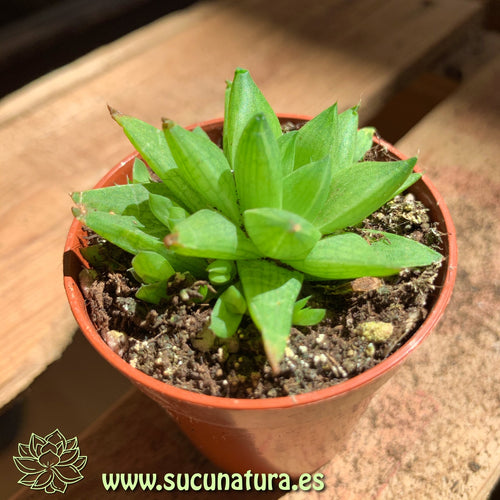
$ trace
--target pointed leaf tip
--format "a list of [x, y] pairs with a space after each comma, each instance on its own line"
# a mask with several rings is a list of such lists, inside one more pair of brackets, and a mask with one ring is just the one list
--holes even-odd
[[276, 115], [262, 93], [253, 80], [248, 70], [240, 68], [237, 68], [234, 74], [234, 79], [230, 87], [226, 88], [225, 111], [225, 120], [223, 136], [224, 152], [231, 166], [233, 166], [237, 149], [242, 134], [249, 120], [257, 113], [264, 113], [267, 119], [273, 135], [277, 138], [282, 135], [281, 125]]
[[72, 207], [72, 213], [75, 218], [80, 219], [82, 216], [82, 210], [80, 208], [76, 207]]
[[169, 130], [172, 128], [176, 125], [174, 121], [170, 119], [166, 118], [163, 118], [161, 119], [162, 123], [162, 129], [165, 130]]
[[279, 373], [279, 364], [284, 355], [292, 323], [294, 306], [302, 285], [303, 274], [286, 269], [264, 260], [249, 260], [247, 261], [238, 261], [237, 266], [250, 316], [261, 333], [268, 360], [274, 373]]
[[117, 119], [115, 118], [122, 115], [122, 113], [108, 104], [107, 103], [107, 107], [110, 114], [113, 119]]
[[167, 248], [169, 248], [178, 244], [178, 238], [179, 234], [177, 233], [171, 233], [164, 237], [164, 243]]

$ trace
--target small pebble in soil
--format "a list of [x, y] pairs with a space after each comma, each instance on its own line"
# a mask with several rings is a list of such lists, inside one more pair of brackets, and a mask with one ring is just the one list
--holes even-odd
[[116, 330], [109, 330], [102, 335], [103, 339], [108, 345], [111, 349], [115, 353], [122, 357], [128, 349], [129, 345], [129, 342], [127, 334]]
[[367, 340], [371, 342], [381, 343], [385, 342], [392, 336], [394, 329], [392, 323], [390, 323], [379, 321], [368, 321], [360, 324], [357, 329], [358, 334], [362, 336]]
[[365, 353], [367, 357], [373, 357], [375, 353], [375, 346], [371, 343], [369, 344], [368, 344], [365, 350]]

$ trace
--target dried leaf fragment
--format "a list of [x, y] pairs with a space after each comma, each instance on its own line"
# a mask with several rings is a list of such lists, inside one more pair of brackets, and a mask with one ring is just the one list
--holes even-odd
[[353, 292], [366, 292], [379, 289], [383, 285], [383, 281], [380, 279], [375, 277], [371, 277], [367, 276], [368, 277], [364, 277], [358, 278], [350, 282], [351, 287]]

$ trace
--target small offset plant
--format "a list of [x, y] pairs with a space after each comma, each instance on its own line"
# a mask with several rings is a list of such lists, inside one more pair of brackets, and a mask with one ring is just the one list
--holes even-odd
[[308, 297], [299, 298], [304, 280], [343, 280], [367, 276], [380, 277], [398, 273], [402, 268], [426, 266], [443, 258], [435, 250], [402, 236], [374, 231], [361, 235], [349, 230], [420, 178], [413, 170], [416, 159], [388, 162], [363, 161], [366, 152], [372, 147], [373, 128], [358, 128], [357, 106], [339, 114], [336, 103], [297, 130], [284, 133], [276, 115], [246, 70], [237, 68], [233, 81], [227, 83], [222, 149], [213, 143], [200, 127], [189, 131], [169, 120], [163, 120], [162, 130], [111, 109], [111, 113], [148, 166], [162, 181], [154, 183], [144, 162], [136, 158], [131, 183], [74, 193], [74, 215], [85, 225], [107, 240], [133, 255], [131, 272], [141, 284], [136, 297], [152, 303], [168, 300], [168, 282], [177, 273], [188, 273], [211, 284], [200, 289], [213, 304], [209, 328], [217, 337], [228, 338], [236, 333], [244, 315], [248, 313], [260, 332], [268, 359], [274, 371], [278, 373], [292, 325], [314, 325], [323, 319], [326, 310], [307, 307]]

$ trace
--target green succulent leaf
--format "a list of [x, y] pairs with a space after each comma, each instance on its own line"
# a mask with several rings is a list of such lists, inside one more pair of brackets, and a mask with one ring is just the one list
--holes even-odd
[[262, 335], [264, 345], [268, 359], [275, 373], [279, 372], [279, 363], [284, 354], [292, 323], [294, 305], [301, 288], [303, 277], [301, 273], [280, 267], [271, 262], [260, 260], [250, 260], [248, 261], [238, 261], [237, 266], [250, 316]]
[[293, 172], [294, 168], [295, 160], [295, 142], [297, 138], [298, 130], [293, 130], [282, 135], [277, 139], [278, 145], [280, 149], [281, 167], [282, 176], [284, 177], [288, 175]]
[[227, 283], [231, 281], [236, 273], [236, 266], [234, 261], [230, 260], [226, 260], [218, 259], [209, 264], [207, 268], [209, 280], [214, 284], [219, 285]]
[[161, 281], [166, 282], [171, 276], [175, 274], [175, 270], [164, 256], [154, 252], [146, 251], [142, 251], [135, 255], [132, 261], [133, 268], [136, 273], [144, 283], [149, 284]]
[[294, 312], [292, 323], [297, 326], [311, 326], [315, 325], [319, 323], [325, 318], [326, 310], [321, 308], [305, 308], [295, 313]]
[[140, 212], [149, 213], [148, 200], [151, 193], [167, 197], [168, 191], [164, 184], [157, 182], [150, 182], [142, 184], [123, 184], [84, 191], [80, 191], [70, 194], [73, 201], [79, 206], [89, 210], [98, 210], [122, 214], [130, 215], [130, 211], [135, 210], [134, 215], [138, 215]]
[[156, 194], [150, 193], [149, 198], [149, 207], [154, 216], [171, 231], [174, 226], [189, 216], [188, 212], [173, 202], [169, 198]]
[[197, 126], [191, 131], [195, 134], [206, 139], [210, 140], [210, 138], [203, 128], [199, 126]]
[[221, 214], [217, 212], [206, 209], [197, 212], [179, 223], [165, 240], [166, 245], [178, 254], [216, 259], [234, 260], [239, 259], [253, 259], [261, 257], [260, 253], [252, 242], [239, 227]]
[[147, 167], [143, 161], [137, 158], [134, 161], [133, 166], [132, 177], [133, 183], [139, 183], [141, 184], [148, 183], [152, 182], [149, 171]]
[[83, 212], [76, 207], [73, 211], [76, 218], [88, 227], [113, 244], [134, 255], [142, 251], [149, 251], [159, 253], [167, 259], [175, 270], [182, 272], [186, 271], [196, 276], [205, 276], [206, 262], [199, 259], [186, 258], [166, 249], [162, 240], [168, 230], [161, 225], [145, 227], [135, 216], [113, 214], [94, 210]]
[[390, 196], [387, 201], [391, 200], [396, 196], [400, 194], [421, 179], [422, 175], [421, 173], [412, 172], [410, 175], [402, 185]]
[[354, 163], [355, 162], [362, 160], [364, 156], [369, 150], [372, 146], [373, 142], [373, 137], [375, 133], [375, 128], [371, 127], [365, 127], [357, 130], [355, 151], [353, 159]]
[[312, 296], [308, 296], [301, 299], [297, 300], [295, 304], [294, 305], [294, 313], [300, 310], [305, 307], [308, 301], [311, 297]]
[[179, 271], [188, 271], [197, 276], [205, 274], [205, 263], [198, 259], [187, 258], [179, 256], [165, 248], [162, 241], [169, 231], [155, 216], [151, 210], [149, 201], [151, 196], [158, 196], [164, 199], [165, 187], [162, 183], [148, 183], [146, 184], [129, 184], [113, 186], [81, 192], [73, 193], [72, 198], [76, 205], [73, 211], [74, 215], [85, 225], [110, 242], [128, 252], [135, 254], [141, 251], [150, 251], [158, 253], [167, 258], [173, 267]]
[[332, 147], [332, 141], [337, 113], [337, 104], [334, 104], [309, 121], [298, 131], [295, 143], [295, 169], [322, 159], [330, 154]]
[[331, 177], [331, 170], [329, 156], [322, 159], [304, 166], [294, 171], [283, 179], [283, 209], [291, 211], [297, 214], [312, 222], [318, 214], [325, 203], [330, 191]]
[[210, 328], [219, 338], [228, 338], [234, 335], [239, 326], [243, 316], [247, 309], [245, 299], [241, 291], [241, 282], [227, 288], [218, 298], [212, 312], [211, 319]]
[[403, 184], [411, 173], [416, 162], [416, 157], [408, 160], [391, 162], [365, 162], [353, 164], [350, 168], [340, 171], [333, 175], [329, 196], [318, 216], [314, 219], [314, 223], [324, 235], [349, 226], [354, 226], [387, 202], [399, 186]]
[[72, 199], [77, 206], [83, 212], [94, 210], [107, 212], [122, 215], [132, 215], [138, 219], [145, 226], [158, 227], [160, 233], [165, 229], [159, 228], [159, 224], [151, 212], [148, 201], [151, 194], [164, 197], [168, 194], [168, 190], [163, 183], [150, 183], [141, 184], [129, 184], [119, 185], [79, 192], [72, 193]]
[[242, 211], [255, 208], [266, 207], [280, 208], [282, 200], [282, 177], [280, 169], [280, 151], [276, 140], [264, 114], [257, 114], [250, 119], [241, 136], [234, 161], [234, 173], [240, 205]]
[[265, 116], [268, 124], [275, 138], [282, 135], [281, 125], [276, 115], [258, 87], [252, 79], [249, 72], [245, 69], [237, 68], [232, 83], [228, 84], [226, 91], [225, 118], [223, 133], [223, 144], [224, 152], [230, 164], [234, 167], [234, 162], [240, 139], [242, 134], [248, 123], [257, 113]]
[[231, 94], [232, 85], [232, 81], [226, 79], [226, 84], [224, 106], [224, 118], [225, 116], [223, 127], [223, 150], [229, 163], [232, 165], [233, 164], [232, 159], [232, 155], [228, 155], [229, 147], [227, 143], [229, 139], [228, 126], [229, 107]]
[[204, 284], [199, 286], [198, 291], [199, 296], [197, 298], [196, 296], [191, 299], [193, 302], [200, 303], [211, 300], [216, 294], [211, 290], [210, 289], [208, 285]]
[[405, 268], [425, 266], [441, 260], [442, 256], [434, 250], [428, 247], [408, 238], [384, 232], [373, 232], [372, 241], [368, 241], [358, 234], [352, 233], [345, 233], [324, 238], [318, 242], [304, 260], [288, 260], [287, 264], [313, 277], [324, 279], [352, 279], [365, 276], [386, 276], [394, 274]]
[[321, 232], [307, 220], [291, 212], [279, 209], [269, 208], [261, 208], [244, 211], [244, 221], [245, 227], [252, 241], [263, 255], [277, 259], [288, 259], [305, 257], [321, 237]]
[[189, 131], [166, 120], [164, 124], [164, 131], [167, 142], [184, 179], [188, 182], [191, 188], [198, 193], [198, 198], [204, 200], [205, 207], [213, 207], [219, 210], [233, 221], [237, 222], [240, 216], [237, 201], [234, 181], [230, 167], [223, 153], [210, 139]]
[[122, 114], [114, 109], [109, 108], [112, 117], [123, 129], [130, 141], [152, 169], [162, 178], [164, 173], [177, 167], [170, 152], [167, 144], [160, 130], [153, 126], [136, 118]]
[[149, 284], [143, 284], [136, 293], [137, 298], [150, 303], [155, 304], [159, 304], [162, 299], [166, 299], [168, 297], [167, 292], [167, 281], [163, 282], [157, 282]]
[[224, 299], [228, 310], [236, 314], [242, 314], [246, 313], [247, 309], [247, 304], [244, 296], [242, 292], [242, 286], [240, 281], [234, 285], [229, 286], [223, 293]]
[[302, 299], [296, 302], [294, 306], [292, 321], [292, 325], [303, 326], [309, 326], [317, 324], [322, 321], [326, 313], [326, 309], [313, 308], [305, 307], [307, 302], [310, 298], [310, 296]]
[[329, 156], [332, 174], [349, 166], [354, 162], [358, 121], [357, 107], [351, 108], [338, 115], [336, 103], [305, 124], [298, 132], [295, 151], [295, 169]]
[[112, 243], [118, 246], [128, 252], [135, 254], [141, 251], [155, 251], [162, 252], [161, 243], [162, 245], [161, 236], [165, 235], [167, 231], [164, 227], [160, 226], [153, 228], [151, 226], [145, 227], [135, 216], [125, 216], [99, 211], [79, 212], [78, 209], [74, 209], [74, 215], [85, 225]]
[[120, 249], [115, 247], [106, 245], [104, 242], [98, 242], [87, 247], [82, 247], [80, 250], [82, 257], [88, 262], [92, 269], [89, 272], [93, 270], [110, 271], [124, 270], [124, 263], [122, 262]]
[[169, 192], [169, 196], [191, 212], [203, 208], [204, 204], [200, 202], [199, 198], [194, 190], [186, 183], [179, 170], [174, 160], [162, 131], [153, 126], [138, 119], [124, 115], [113, 109], [109, 108], [113, 118], [123, 129], [126, 135], [132, 144], [149, 166], [158, 176], [163, 181]]
[[338, 115], [335, 124], [335, 130], [336, 132], [331, 153], [330, 153], [332, 168], [332, 176], [337, 172], [350, 166], [357, 161], [356, 154], [358, 131], [358, 106], [346, 110]]

